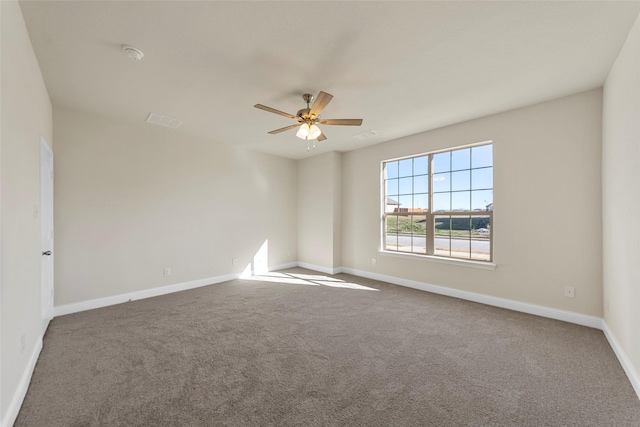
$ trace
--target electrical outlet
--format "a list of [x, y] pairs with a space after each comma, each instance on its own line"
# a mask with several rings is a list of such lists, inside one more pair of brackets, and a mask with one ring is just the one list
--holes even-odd
[[564, 296], [566, 297], [573, 298], [575, 297], [575, 288], [570, 286], [565, 286], [564, 292]]
[[22, 334], [20, 338], [20, 352], [21, 354], [24, 353], [25, 347], [26, 338], [25, 334]]
[[377, 261], [376, 258], [372, 258], [372, 262], [371, 260], [372, 265], [377, 265]]
[[164, 276], [170, 276], [171, 274], [171, 268], [169, 267], [165, 267], [164, 270]]
[[237, 265], [238, 261], [237, 258], [232, 258], [232, 265]]

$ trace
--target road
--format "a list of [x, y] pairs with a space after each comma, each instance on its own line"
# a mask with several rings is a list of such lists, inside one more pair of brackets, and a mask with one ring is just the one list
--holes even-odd
[[[457, 238], [447, 239], [449, 238], [435, 237], [435, 245], [436, 253], [440, 250], [449, 252], [449, 242], [451, 242], [451, 250], [455, 252], [469, 252], [470, 248], [470, 241], [467, 239]], [[490, 254], [490, 243], [488, 239], [471, 239], [472, 252], [480, 254]], [[397, 235], [398, 240], [397, 243], [400, 250], [411, 250], [412, 240], [412, 236], [408, 235]], [[425, 246], [426, 237], [422, 236], [413, 236], [413, 251], [425, 250]], [[396, 246], [396, 234], [387, 234], [387, 246]]]

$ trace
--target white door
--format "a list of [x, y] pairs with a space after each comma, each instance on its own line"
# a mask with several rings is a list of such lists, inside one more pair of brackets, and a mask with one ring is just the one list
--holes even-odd
[[41, 157], [40, 191], [41, 219], [41, 275], [43, 336], [53, 315], [54, 279], [53, 260], [54, 256], [53, 251], [54, 234], [53, 219], [53, 154], [45, 140], [41, 138], [41, 147], [40, 151]]

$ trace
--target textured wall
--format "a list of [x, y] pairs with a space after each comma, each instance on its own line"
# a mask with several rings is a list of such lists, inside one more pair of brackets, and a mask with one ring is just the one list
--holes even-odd
[[[55, 184], [56, 270], [56, 306], [244, 271], [264, 244], [268, 240], [268, 262], [271, 267], [296, 260], [296, 161], [240, 149], [234, 149], [227, 145], [186, 136], [181, 132], [144, 123], [124, 123], [81, 112], [55, 107], [54, 112], [54, 136], [59, 143], [54, 150], [58, 172]], [[162, 270], [171, 267], [171, 276], [165, 277]], [[232, 258], [237, 258], [237, 265], [232, 265]]]
[[637, 19], [605, 83], [603, 105], [603, 162], [603, 264], [605, 321], [635, 369], [636, 381], [640, 381], [640, 196], [638, 188], [640, 181], [640, 18]]
[[[28, 369], [29, 360], [39, 347], [42, 334], [40, 266], [40, 220], [38, 215], [40, 200], [40, 136], [52, 145], [52, 114], [51, 105], [18, 3], [2, 1], [0, 5], [1, 11], [1, 89], [1, 185], [0, 216], [2, 235], [1, 260], [1, 283], [2, 289], [1, 312], [1, 413], [3, 422], [13, 422], [7, 418], [20, 402], [18, 398], [21, 377]], [[24, 335], [24, 350], [20, 344]]]
[[[343, 266], [365, 271], [595, 316], [602, 316], [601, 255], [601, 132], [602, 92], [598, 89], [512, 111], [462, 123], [343, 154]], [[493, 141], [494, 173], [494, 261], [497, 266], [495, 270], [484, 270], [457, 265], [444, 264], [410, 256], [387, 255], [380, 252], [381, 161], [388, 159], [458, 146], [489, 140]], [[574, 299], [563, 297], [564, 286], [575, 286], [576, 295]], [[371, 258], [377, 258], [377, 266], [372, 266]]]
[[323, 268], [332, 269], [340, 266], [340, 244], [341, 162], [341, 154], [334, 152], [330, 152], [298, 161], [298, 261]]

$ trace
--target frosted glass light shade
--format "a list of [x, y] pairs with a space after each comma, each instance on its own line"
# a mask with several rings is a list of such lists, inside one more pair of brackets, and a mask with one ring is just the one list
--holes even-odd
[[296, 134], [296, 136], [304, 140], [305, 139], [307, 139], [308, 134], [309, 136], [310, 129], [309, 125], [305, 123], [301, 125], [301, 126]]
[[321, 134], [321, 130], [314, 124], [312, 126], [311, 124], [308, 134], [307, 139], [316, 139]]

